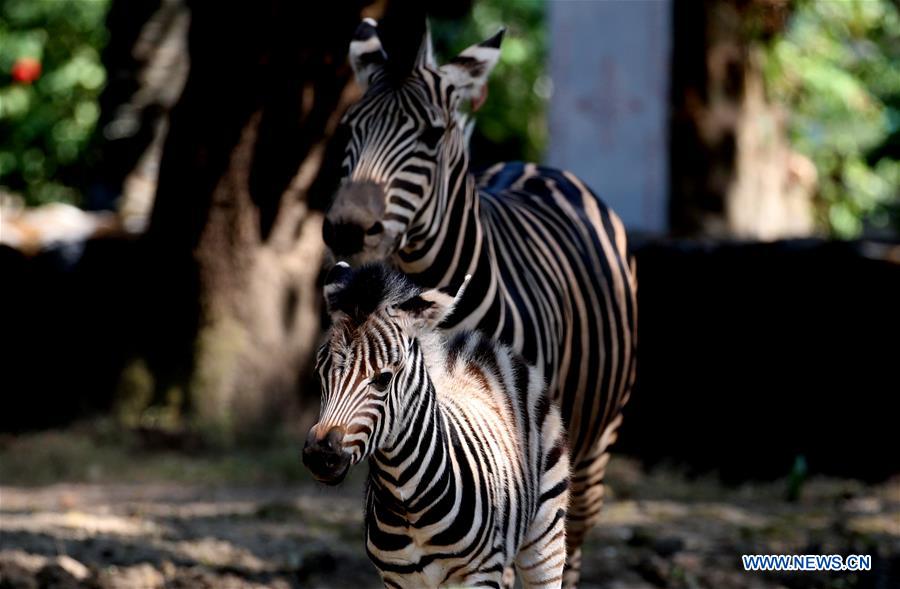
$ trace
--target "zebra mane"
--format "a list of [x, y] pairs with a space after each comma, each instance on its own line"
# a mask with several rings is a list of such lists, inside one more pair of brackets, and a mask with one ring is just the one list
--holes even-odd
[[410, 281], [406, 276], [384, 264], [366, 264], [356, 270], [344, 265], [335, 266], [326, 279], [325, 290], [329, 312], [333, 314], [337, 312], [344, 314], [355, 326], [361, 325], [374, 313], [387, 306], [398, 306], [421, 293], [421, 289]]

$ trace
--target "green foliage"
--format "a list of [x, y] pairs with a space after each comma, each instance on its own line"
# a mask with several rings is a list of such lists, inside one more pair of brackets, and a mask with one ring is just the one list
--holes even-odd
[[897, 156], [897, 138], [900, 131], [900, 15], [896, 5], [887, 0], [847, 0], [839, 2], [809, 1], [798, 4], [787, 33], [773, 44], [767, 66], [767, 84], [774, 97], [784, 102], [790, 109], [792, 143], [815, 162], [819, 175], [822, 222], [834, 236], [846, 238], [858, 236], [866, 229], [883, 232], [900, 209], [900, 163]]
[[[105, 17], [110, 0], [4, 0], [0, 5], [0, 191], [21, 192], [29, 205], [55, 201], [78, 201], [78, 187], [99, 113], [97, 98], [105, 82], [105, 71], [100, 60], [100, 51], [106, 41]], [[32, 83], [15, 80], [12, 74], [15, 65], [28, 57], [41, 63], [42, 74]]]
[[489, 144], [491, 153], [483, 155], [486, 163], [509, 159], [540, 160], [547, 141], [545, 109], [550, 87], [549, 80], [544, 71], [547, 43], [544, 24], [545, 4], [538, 0], [521, 0], [514, 2], [499, 0], [481, 0], [475, 3], [470, 15], [464, 20], [447, 22], [441, 21], [432, 22], [432, 34], [439, 63], [448, 60], [470, 45], [491, 37], [504, 25], [508, 29], [502, 44], [501, 59], [491, 76], [487, 101], [478, 113], [473, 144], [477, 152], [479, 145]]
[[801, 497], [803, 487], [808, 477], [808, 466], [804, 455], [797, 455], [787, 480], [786, 499], [790, 502], [797, 502]]

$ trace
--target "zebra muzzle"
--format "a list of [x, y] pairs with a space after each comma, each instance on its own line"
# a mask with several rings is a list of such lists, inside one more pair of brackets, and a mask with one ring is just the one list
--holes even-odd
[[333, 485], [339, 484], [345, 477], [349, 469], [350, 456], [343, 452], [342, 442], [344, 435], [343, 427], [335, 426], [328, 430], [324, 436], [320, 435], [318, 426], [314, 426], [310, 431], [303, 450], [302, 458], [304, 464], [318, 481], [326, 484]]
[[364, 232], [362, 227], [356, 224], [348, 222], [333, 222], [327, 218], [323, 221], [323, 240], [335, 256], [340, 258], [345, 257], [350, 257], [362, 251], [364, 247]]

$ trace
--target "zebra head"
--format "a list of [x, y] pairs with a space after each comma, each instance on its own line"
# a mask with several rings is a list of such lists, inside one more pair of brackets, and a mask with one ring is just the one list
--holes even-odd
[[342, 481], [351, 466], [367, 458], [377, 450], [389, 451], [399, 432], [407, 430], [412, 418], [428, 401], [427, 389], [430, 385], [423, 361], [422, 340], [433, 336], [437, 326], [452, 310], [464, 289], [465, 283], [455, 297], [437, 289], [423, 290], [413, 284], [403, 275], [382, 264], [365, 265], [354, 271], [344, 262], [336, 265], [328, 274], [325, 285], [325, 296], [333, 324], [326, 342], [318, 351], [317, 366], [322, 388], [321, 408], [318, 422], [310, 429], [303, 452], [303, 462], [320, 482], [336, 484]]
[[374, 19], [367, 19], [360, 24], [350, 45], [350, 60], [358, 82], [365, 92], [361, 100], [349, 109], [342, 123], [349, 137], [342, 170], [343, 178], [323, 226], [323, 238], [336, 258], [357, 263], [386, 260], [406, 246], [425, 239], [429, 231], [445, 220], [436, 217], [445, 209], [449, 195], [465, 189], [468, 160], [466, 134], [466, 115], [460, 110], [470, 102], [474, 110], [485, 100], [487, 77], [499, 59], [503, 30], [482, 43], [471, 46], [445, 65], [437, 67], [432, 56], [430, 35], [426, 32], [412, 70], [405, 76], [398, 76], [388, 68], [388, 58], [379, 39]]

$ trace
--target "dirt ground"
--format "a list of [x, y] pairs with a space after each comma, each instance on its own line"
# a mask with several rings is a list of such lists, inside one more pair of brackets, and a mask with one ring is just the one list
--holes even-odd
[[[98, 482], [11, 485], [8, 460], [0, 489], [0, 588], [251, 588], [363, 588], [379, 586], [377, 576], [365, 556], [361, 534], [362, 472], [337, 489], [327, 489], [302, 481], [243, 484], [239, 475], [198, 485], [183, 481], [122, 483], [108, 473]], [[849, 588], [900, 589], [900, 478], [870, 487], [854, 481], [812, 478], [803, 485], [798, 502], [785, 501], [785, 481], [725, 487], [712, 478], [688, 478], [670, 469], [643, 470], [636, 462], [618, 458], [611, 465], [611, 490], [602, 525], [592, 534], [586, 547], [583, 587], [610, 589], [691, 588]], [[741, 553], [872, 554], [873, 571], [862, 573], [749, 573], [741, 569]]]

